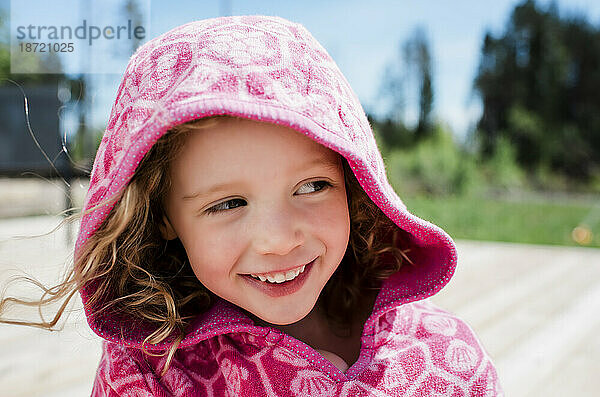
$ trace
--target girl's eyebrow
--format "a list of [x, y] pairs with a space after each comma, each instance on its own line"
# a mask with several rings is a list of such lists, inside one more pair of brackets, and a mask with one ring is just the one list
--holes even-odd
[[[302, 170], [308, 170], [317, 166], [321, 166], [329, 171], [336, 172], [340, 170], [340, 165], [337, 157], [333, 159], [328, 156], [322, 156], [302, 164], [294, 169], [295, 172]], [[236, 186], [239, 186], [239, 183], [233, 182], [228, 183], [222, 183], [214, 185], [205, 191], [200, 190], [193, 194], [184, 196], [181, 198], [184, 200], [189, 200], [196, 199], [207, 196], [213, 193], [230, 189]]]
[[233, 183], [225, 183], [214, 185], [210, 188], [204, 192], [200, 191], [198, 191], [195, 193], [191, 195], [185, 196], [182, 197], [183, 200], [190, 200], [204, 197], [216, 192], [221, 191], [223, 191], [233, 187], [237, 185], [235, 182]]
[[340, 168], [340, 163], [338, 157], [325, 156], [321, 156], [313, 159], [303, 164], [302, 164], [292, 171], [296, 171], [310, 169], [317, 166], [321, 166], [329, 171], [338, 171]]

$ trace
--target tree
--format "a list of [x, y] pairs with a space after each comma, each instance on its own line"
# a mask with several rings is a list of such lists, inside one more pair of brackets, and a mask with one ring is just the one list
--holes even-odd
[[414, 31], [412, 36], [405, 42], [403, 49], [407, 70], [411, 79], [418, 84], [418, 122], [415, 131], [415, 136], [418, 141], [430, 134], [432, 126], [431, 117], [434, 96], [432, 83], [431, 58], [427, 36], [425, 30], [418, 26]]
[[539, 8], [533, 0], [526, 0], [515, 7], [503, 33], [498, 38], [487, 32], [484, 38], [480, 63], [474, 85], [483, 102], [483, 113], [478, 125], [477, 137], [483, 156], [492, 156], [500, 138], [506, 138], [516, 149], [517, 161], [531, 172], [543, 167], [580, 181], [586, 182], [595, 174], [599, 174], [600, 160], [600, 99], [597, 93], [600, 89], [600, 32], [582, 17], [561, 17], [555, 4], [551, 4], [545, 9]]
[[[432, 133], [433, 125], [431, 118], [433, 108], [434, 92], [432, 74], [432, 59], [429, 48], [429, 41], [423, 28], [417, 27], [409, 37], [401, 46], [396, 59], [391, 62], [386, 68], [380, 91], [383, 98], [387, 100], [389, 110], [384, 120], [375, 122], [380, 135], [387, 145], [391, 147], [406, 146], [420, 141]], [[415, 128], [407, 128], [405, 122], [405, 115], [407, 108], [417, 108], [418, 119]]]

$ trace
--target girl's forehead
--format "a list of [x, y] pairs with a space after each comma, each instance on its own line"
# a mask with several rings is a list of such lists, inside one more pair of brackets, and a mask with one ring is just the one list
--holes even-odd
[[311, 167], [324, 167], [329, 170], [341, 171], [341, 158], [339, 154], [291, 128], [275, 124], [246, 120], [232, 119], [212, 124], [208, 127], [195, 130], [187, 137], [181, 153], [175, 158], [171, 168], [174, 179], [184, 186], [189, 180], [223, 178], [257, 177], [269, 175], [274, 177], [302, 172]]
[[201, 154], [212, 162], [224, 158], [232, 158], [248, 159], [258, 155], [283, 160], [293, 160], [310, 156], [321, 156], [325, 158], [335, 158], [340, 157], [337, 153], [303, 134], [289, 127], [270, 123], [244, 119], [226, 117], [204, 128], [199, 129], [188, 135], [184, 148], [188, 156], [197, 156]]

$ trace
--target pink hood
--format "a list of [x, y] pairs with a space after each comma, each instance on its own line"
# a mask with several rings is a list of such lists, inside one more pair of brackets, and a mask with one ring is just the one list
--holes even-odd
[[[219, 18], [189, 23], [174, 29], [144, 44], [130, 60], [119, 88], [106, 131], [97, 152], [84, 205], [84, 210], [125, 187], [145, 153], [170, 127], [209, 115], [227, 114], [289, 126], [344, 156], [363, 188], [375, 204], [402, 229], [412, 234], [414, 245], [411, 258], [418, 266], [404, 266], [400, 272], [389, 279], [373, 310], [377, 313], [365, 327], [371, 327], [378, 316], [397, 304], [420, 300], [435, 294], [450, 280], [456, 265], [457, 256], [454, 242], [442, 229], [411, 214], [389, 184], [383, 162], [364, 112], [355, 94], [331, 57], [303, 26], [277, 17], [244, 16]], [[94, 286], [90, 285], [80, 291], [90, 327], [101, 337], [137, 348], [150, 330], [137, 328], [127, 335], [121, 335], [116, 322], [129, 320], [90, 316], [86, 303]], [[109, 205], [84, 216], [76, 243], [76, 251], [96, 230], [112, 209]], [[202, 325], [183, 340], [182, 348], [223, 332], [221, 324], [210, 322]]]

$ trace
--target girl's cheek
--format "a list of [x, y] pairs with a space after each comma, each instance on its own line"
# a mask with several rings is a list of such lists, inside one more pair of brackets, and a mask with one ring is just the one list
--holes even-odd
[[341, 227], [349, 222], [349, 217], [347, 201], [345, 194], [339, 192], [330, 200], [325, 201], [312, 210], [308, 215], [314, 219], [314, 221], [327, 227]]

